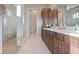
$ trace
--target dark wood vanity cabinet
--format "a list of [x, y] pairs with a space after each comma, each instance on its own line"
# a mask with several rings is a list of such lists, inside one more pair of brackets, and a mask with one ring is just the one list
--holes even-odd
[[53, 53], [57, 53], [60, 54], [64, 53], [64, 39], [62, 38], [64, 38], [62, 34], [54, 32], [54, 35], [52, 35], [53, 37], [53, 43], [52, 41], [53, 45]]
[[50, 37], [49, 41], [50, 39], [49, 43], [50, 47], [49, 45], [51, 53], [53, 53], [53, 36], [52, 36], [54, 33], [50, 31], [49, 34], [50, 35], [49, 39]]
[[63, 54], [64, 52], [64, 42], [59, 40], [58, 43], [58, 52], [56, 53]]
[[64, 53], [64, 35], [59, 33], [58, 34], [57, 32], [55, 37], [57, 38], [58, 42], [58, 48], [57, 51], [58, 49], [57, 53], [62, 54]]
[[53, 45], [53, 54], [59, 53], [58, 52], [58, 40], [55, 38], [53, 38], [53, 43], [52, 41]]
[[49, 48], [49, 35], [47, 34], [49, 34], [47, 30], [43, 30], [42, 33], [42, 38], [47, 47]]
[[[43, 21], [43, 27], [45, 28], [50, 27], [54, 24], [54, 25], [57, 25], [55, 24], [54, 23], [54, 21], [57, 21], [57, 24], [58, 26], [58, 9], [45, 8], [42, 8], [41, 13], [41, 17]], [[51, 25], [50, 26], [50, 24], [51, 24]]]
[[64, 52], [65, 54], [69, 54], [70, 52], [70, 36], [66, 35], [64, 35]]
[[53, 43], [53, 39], [52, 35], [53, 33], [47, 30], [43, 30], [42, 33], [42, 38], [44, 42], [48, 48], [51, 52], [52, 54], [53, 50], [53, 45], [52, 41]]
[[43, 30], [42, 34], [43, 32], [43, 34], [42, 38], [46, 45], [50, 51], [51, 53], [56, 54], [66, 54], [70, 53], [70, 48], [69, 41], [70, 43], [69, 38], [69, 37], [65, 35], [58, 33], [46, 30]]
[[43, 27], [49, 27], [46, 25], [48, 25], [50, 20], [51, 14], [50, 15], [51, 11], [51, 8], [42, 8], [41, 13], [41, 17], [43, 21]]
[[46, 37], [45, 41], [48, 48], [49, 50], [50, 48], [50, 32], [48, 31], [46, 31]]

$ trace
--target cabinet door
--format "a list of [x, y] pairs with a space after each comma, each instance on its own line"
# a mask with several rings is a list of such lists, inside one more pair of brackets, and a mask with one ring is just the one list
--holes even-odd
[[44, 32], [44, 40], [43, 40], [47, 47], [49, 47], [49, 38], [48, 31], [46, 29]]
[[64, 43], [64, 52], [65, 54], [69, 54], [70, 52], [70, 45], [66, 43]]
[[50, 50], [52, 54], [53, 52], [53, 32], [51, 32], [50, 35]]
[[45, 44], [46, 35], [46, 32], [47, 31], [43, 30], [43, 40]]
[[60, 41], [59, 39], [58, 44], [58, 53], [60, 54], [64, 54], [64, 41]]
[[53, 53], [56, 54], [58, 53], [58, 41], [54, 36], [53, 41]]
[[70, 52], [70, 37], [66, 35], [64, 35], [64, 52], [65, 54], [69, 54]]
[[42, 40], [44, 40], [44, 30], [42, 28], [41, 33]]
[[50, 33], [51, 32], [47, 31], [46, 36], [46, 44], [48, 48], [49, 50], [50, 48]]
[[46, 45], [47, 43], [47, 30], [43, 30], [43, 40]]
[[73, 54], [79, 54], [79, 37], [71, 36], [70, 37], [70, 53]]

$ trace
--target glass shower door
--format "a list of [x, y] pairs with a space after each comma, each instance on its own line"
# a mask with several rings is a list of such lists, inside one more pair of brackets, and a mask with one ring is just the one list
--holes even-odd
[[4, 15], [0, 15], [0, 55], [2, 52], [2, 16]]

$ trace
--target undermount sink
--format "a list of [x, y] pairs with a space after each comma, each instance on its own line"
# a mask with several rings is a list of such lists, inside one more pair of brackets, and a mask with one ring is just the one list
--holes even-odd
[[72, 31], [65, 31], [68, 33], [75, 34], [79, 34], [79, 31], [74, 31], [70, 30]]
[[64, 30], [64, 32], [68, 33], [72, 33], [76, 31], [72, 30]]

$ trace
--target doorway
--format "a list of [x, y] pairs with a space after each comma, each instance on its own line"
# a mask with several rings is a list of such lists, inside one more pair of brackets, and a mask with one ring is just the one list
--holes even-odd
[[37, 35], [37, 10], [34, 8], [30, 8], [29, 11], [29, 21], [30, 19], [29, 23], [30, 27], [29, 26], [30, 30], [30, 33], [28, 34], [33, 35]]

